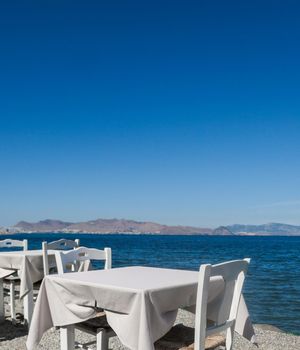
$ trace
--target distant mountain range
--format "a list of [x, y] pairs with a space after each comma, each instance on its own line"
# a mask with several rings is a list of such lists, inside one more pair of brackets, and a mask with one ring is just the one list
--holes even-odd
[[47, 219], [36, 223], [31, 223], [23, 221], [18, 222], [14, 227], [17, 230], [25, 232], [71, 232], [94, 233], [114, 233], [151, 234], [212, 234], [213, 230], [208, 228], [198, 228], [187, 226], [169, 226], [151, 222], [140, 222], [131, 220], [119, 219], [98, 219], [85, 222], [73, 223], [56, 220]]
[[266, 236], [271, 235], [287, 235], [291, 236], [300, 235], [300, 226], [286, 224], [280, 223], [267, 223], [269, 224], [255, 225], [243, 225], [237, 224], [226, 227], [234, 234], [237, 235], [262, 235]]
[[172, 226], [164, 225], [152, 222], [143, 222], [121, 219], [98, 219], [84, 222], [74, 223], [48, 219], [34, 223], [23, 221], [18, 222], [17, 224], [8, 230], [0, 229], [1, 233], [10, 232], [50, 232], [81, 233], [94, 233], [105, 234], [119, 233], [142, 234], [161, 234], [174, 235], [178, 234], [189, 235], [220, 235], [224, 236], [233, 235], [265, 235], [263, 236], [280, 235], [293, 236], [300, 235], [300, 226], [278, 223], [274, 223], [259, 225], [243, 225], [237, 224], [226, 226], [221, 226], [215, 229], [194, 227], [190, 226]]

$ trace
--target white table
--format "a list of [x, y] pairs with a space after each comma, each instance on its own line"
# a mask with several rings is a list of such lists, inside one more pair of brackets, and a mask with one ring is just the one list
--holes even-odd
[[[23, 299], [24, 305], [24, 317], [27, 323], [30, 324], [33, 310], [33, 283], [40, 281], [44, 277], [43, 264], [43, 255], [42, 250], [29, 250], [25, 251], [16, 251], [0, 252], [0, 282], [2, 285], [3, 278], [8, 276], [15, 272], [17, 272], [20, 279], [20, 299]], [[55, 260], [55, 251], [48, 250], [49, 260]], [[4, 305], [0, 295], [0, 313], [3, 313]], [[0, 294], [4, 293], [3, 292], [2, 286], [0, 286]]]
[[[46, 276], [42, 284], [35, 308], [27, 341], [27, 350], [33, 350], [41, 339], [44, 332], [54, 326], [59, 326], [63, 327], [87, 320], [95, 315], [94, 307], [95, 303], [106, 310], [108, 322], [124, 345], [133, 350], [153, 350], [155, 341], [168, 332], [175, 322], [178, 308], [185, 308], [195, 305], [197, 292], [198, 272], [191, 271], [142, 267], [128, 267], [105, 270], [98, 270], [85, 272]], [[224, 289], [224, 281], [220, 278], [212, 278], [210, 283], [208, 317], [214, 320], [214, 302]], [[242, 315], [238, 320], [240, 330], [244, 329], [245, 322], [253, 329], [248, 317], [248, 312], [244, 302], [238, 313]]]

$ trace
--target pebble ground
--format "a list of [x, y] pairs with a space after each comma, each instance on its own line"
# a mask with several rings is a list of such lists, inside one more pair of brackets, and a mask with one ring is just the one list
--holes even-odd
[[[259, 348], [246, 340], [237, 334], [235, 336], [233, 350], [300, 350], [300, 336], [284, 333], [274, 327], [263, 325], [256, 325], [255, 327]], [[26, 350], [27, 328], [19, 322], [14, 326], [8, 318], [4, 323], [0, 325], [0, 350]], [[59, 335], [59, 331], [53, 328], [44, 334], [44, 336], [37, 350], [60, 350]], [[193, 324], [193, 318], [191, 314], [184, 311], [180, 311], [177, 318], [177, 322], [192, 326]], [[76, 330], [76, 341], [83, 343], [89, 342], [96, 338]], [[110, 339], [109, 349], [114, 350], [127, 350], [116, 337]], [[96, 349], [95, 345], [91, 345], [89, 349]]]

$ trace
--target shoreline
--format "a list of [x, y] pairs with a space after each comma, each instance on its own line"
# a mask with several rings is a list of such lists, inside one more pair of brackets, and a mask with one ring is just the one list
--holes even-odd
[[124, 236], [128, 235], [137, 236], [189, 236], [218, 237], [300, 237], [300, 234], [293, 234], [295, 235], [287, 234], [283, 235], [271, 234], [235, 234], [229, 235], [215, 234], [193, 233], [171, 233], [137, 232], [102, 232], [96, 231], [98, 232], [82, 231], [46, 231], [28, 231], [8, 232], [0, 231], [0, 235], [6, 236], [15, 235], [19, 235], [42, 234], [40, 235], [47, 234], [59, 234], [74, 235], [79, 234], [86, 235], [90, 234], [91, 235], [117, 235]]

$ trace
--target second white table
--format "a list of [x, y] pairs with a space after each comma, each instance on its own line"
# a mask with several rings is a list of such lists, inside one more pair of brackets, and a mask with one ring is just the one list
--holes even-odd
[[[42, 250], [29, 250], [25, 251], [16, 251], [0, 252], [0, 280], [16, 271], [20, 279], [20, 299], [23, 299], [24, 303], [24, 317], [28, 324], [30, 324], [33, 310], [33, 283], [40, 281], [44, 277], [43, 264], [43, 255]], [[49, 250], [48, 255], [51, 263], [55, 262], [55, 250]], [[0, 307], [3, 311], [3, 299]]]

